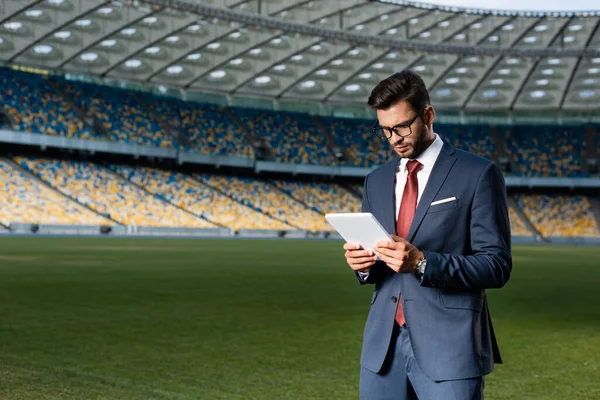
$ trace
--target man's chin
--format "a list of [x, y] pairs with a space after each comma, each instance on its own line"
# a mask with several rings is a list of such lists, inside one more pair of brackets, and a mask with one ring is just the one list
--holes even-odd
[[413, 149], [411, 148], [404, 151], [400, 151], [396, 149], [394, 149], [395, 153], [401, 158], [405, 158], [412, 159], [416, 158], [416, 155]]

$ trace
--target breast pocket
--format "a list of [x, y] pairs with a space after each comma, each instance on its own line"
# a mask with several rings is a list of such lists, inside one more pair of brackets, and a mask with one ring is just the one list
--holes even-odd
[[444, 293], [439, 294], [441, 304], [446, 308], [451, 309], [460, 309], [471, 310], [479, 312], [482, 310], [483, 304], [483, 296], [479, 294], [475, 293], [471, 294], [457, 293], [450, 294]]
[[427, 212], [428, 214], [451, 210], [458, 208], [459, 204], [458, 199], [454, 199], [454, 200], [432, 205], [430, 206]]

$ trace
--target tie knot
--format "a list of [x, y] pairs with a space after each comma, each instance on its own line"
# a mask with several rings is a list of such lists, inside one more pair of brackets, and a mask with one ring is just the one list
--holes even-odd
[[407, 165], [408, 175], [412, 175], [414, 173], [418, 171], [418, 170], [422, 165], [419, 161], [415, 160], [410, 160], [412, 161], [408, 161]]

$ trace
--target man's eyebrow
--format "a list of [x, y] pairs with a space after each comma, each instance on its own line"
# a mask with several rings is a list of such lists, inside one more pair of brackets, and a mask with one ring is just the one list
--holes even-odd
[[[412, 119], [410, 119], [403, 122], [400, 122], [394, 125], [393, 127], [397, 127], [401, 125], [406, 125], [410, 122], [411, 122]], [[386, 126], [382, 126], [380, 125], [381, 128], [391, 129], [391, 128]]]

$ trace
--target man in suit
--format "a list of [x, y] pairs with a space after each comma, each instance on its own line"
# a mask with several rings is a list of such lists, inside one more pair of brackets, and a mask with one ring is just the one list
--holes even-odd
[[485, 289], [503, 287], [510, 277], [512, 262], [506, 189], [501, 171], [492, 162], [444, 143], [433, 129], [435, 113], [423, 80], [414, 72], [404, 70], [382, 81], [373, 90], [367, 103], [376, 110], [378, 122], [374, 128], [375, 133], [390, 144], [399, 156], [368, 174], [364, 183], [362, 211], [372, 213], [392, 236], [394, 242], [380, 242], [373, 251], [361, 249], [358, 244], [345, 243], [346, 259], [361, 284], [375, 284], [364, 334], [361, 360], [360, 395], [361, 400], [453, 400], [483, 399], [484, 378], [501, 360], [489, 314]]

